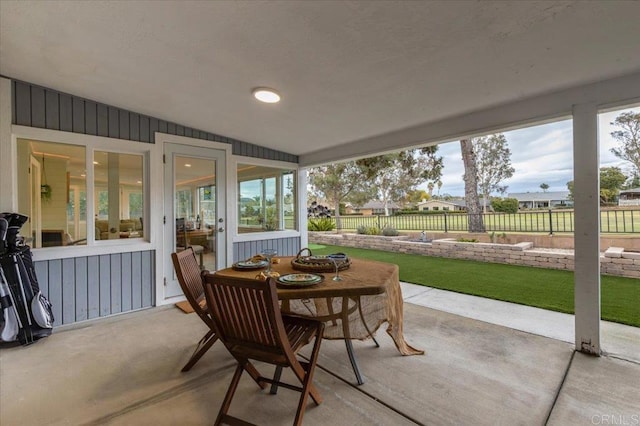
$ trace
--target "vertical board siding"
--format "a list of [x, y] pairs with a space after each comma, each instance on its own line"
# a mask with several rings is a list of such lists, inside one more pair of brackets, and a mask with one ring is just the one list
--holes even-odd
[[33, 127], [44, 128], [46, 125], [46, 113], [45, 92], [43, 88], [37, 87], [32, 87], [30, 92], [31, 100], [31, 126]]
[[66, 131], [77, 133], [102, 136], [146, 143], [155, 143], [155, 132], [159, 132], [230, 144], [235, 155], [277, 160], [298, 163], [298, 156], [270, 149], [196, 129], [142, 115], [115, 107], [106, 105], [24, 82], [13, 80], [12, 85], [12, 124]]
[[88, 259], [85, 257], [75, 259], [75, 305], [76, 309], [75, 314], [75, 321], [80, 321], [88, 319], [88, 282], [87, 269]]
[[71, 96], [62, 94], [59, 97], [59, 120], [60, 130], [69, 132], [73, 131], [73, 105]]
[[85, 133], [91, 135], [97, 135], [97, 103], [90, 101], [85, 101], [85, 123], [86, 129]]
[[128, 111], [120, 110], [119, 113], [119, 139], [130, 139], [130, 120]]
[[155, 269], [153, 251], [138, 252], [73, 258], [35, 262], [36, 275], [42, 292], [52, 303], [56, 326], [110, 315], [153, 306], [153, 290], [155, 283], [154, 273]]
[[233, 244], [233, 262], [247, 259], [265, 249], [268, 248], [276, 249], [279, 256], [294, 256], [300, 251], [300, 237], [289, 237], [285, 238], [273, 239], [258, 241], [239, 242]]
[[60, 130], [59, 126], [60, 120], [59, 100], [59, 96], [58, 92], [47, 90], [45, 92], [45, 127], [49, 129]]
[[99, 265], [99, 256], [91, 256], [87, 258], [87, 307], [88, 319], [96, 318], [100, 316], [100, 285], [99, 274], [100, 270]]
[[72, 109], [73, 125], [72, 132], [84, 134], [85, 132], [85, 101], [79, 98], [72, 97]]

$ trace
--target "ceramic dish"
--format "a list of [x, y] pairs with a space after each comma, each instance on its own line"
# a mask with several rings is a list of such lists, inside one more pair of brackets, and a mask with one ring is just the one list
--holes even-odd
[[282, 276], [277, 279], [277, 284], [283, 287], [291, 288], [302, 287], [307, 287], [315, 285], [321, 282], [325, 277], [321, 275], [304, 273], [305, 274], [290, 274]]
[[249, 270], [260, 269], [265, 267], [268, 266], [268, 262], [265, 260], [254, 261], [250, 260], [245, 260], [247, 261], [239, 261], [232, 265], [234, 269]]

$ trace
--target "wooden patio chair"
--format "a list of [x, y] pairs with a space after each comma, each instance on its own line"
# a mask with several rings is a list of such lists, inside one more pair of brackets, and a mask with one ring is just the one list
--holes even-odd
[[172, 259], [177, 278], [183, 292], [187, 300], [194, 311], [208, 327], [208, 331], [198, 343], [193, 354], [185, 366], [180, 370], [183, 372], [189, 371], [208, 350], [215, 343], [218, 338], [215, 332], [215, 326], [207, 309], [204, 292], [203, 279], [203, 275], [208, 271], [201, 271], [200, 267], [196, 258], [193, 248], [190, 247], [182, 251], [171, 254]]
[[[282, 314], [279, 307], [275, 282], [272, 277], [266, 281], [238, 278], [227, 278], [214, 274], [205, 277], [205, 291], [207, 303], [212, 312], [212, 317], [220, 336], [221, 340], [239, 362], [214, 425], [224, 423], [245, 425], [250, 424], [236, 417], [227, 414], [243, 371], [247, 369], [250, 360], [256, 360], [275, 365], [275, 374], [273, 380], [260, 375], [259, 381], [271, 384], [271, 393], [275, 394], [279, 386], [301, 392], [295, 419], [293, 425], [301, 425], [309, 394], [318, 406], [323, 400], [312, 382], [325, 324], [316, 320]], [[281, 382], [280, 377], [283, 367], [290, 367], [302, 386]], [[314, 337], [314, 346], [308, 362], [298, 361], [297, 354], [302, 347], [311, 342]]]
[[[191, 357], [185, 366], [180, 370], [183, 372], [189, 371], [210, 348], [218, 340], [218, 336], [215, 332], [215, 325], [211, 317], [210, 312], [207, 307], [204, 291], [204, 276], [210, 272], [200, 270], [193, 248], [188, 248], [183, 251], [171, 254], [172, 259], [178, 281], [187, 300], [194, 311], [208, 327], [208, 331], [198, 343]], [[262, 388], [267, 386], [258, 380], [259, 374], [253, 365], [248, 365], [247, 370], [256, 383]]]

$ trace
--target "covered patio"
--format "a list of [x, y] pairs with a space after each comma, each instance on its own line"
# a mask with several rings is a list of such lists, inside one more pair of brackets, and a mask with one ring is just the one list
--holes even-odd
[[[315, 381], [326, 402], [307, 411], [306, 424], [604, 424], [615, 421], [638, 422], [638, 362], [608, 356], [600, 318], [599, 168], [598, 113], [640, 105], [639, 2], [502, 1], [414, 2], [24, 2], [0, 1], [0, 211], [19, 211], [32, 217], [27, 234], [35, 241], [34, 260], [43, 293], [53, 301], [57, 322], [53, 336], [27, 348], [1, 348], [0, 424], [212, 424], [231, 376], [233, 360], [218, 344], [188, 374], [179, 371], [205, 327], [196, 316], [183, 314], [172, 305], [184, 299], [174, 277], [169, 254], [177, 249], [176, 222], [190, 216], [192, 234], [204, 222], [210, 269], [223, 269], [266, 248], [276, 248], [280, 256], [292, 256], [308, 245], [306, 171], [310, 167], [447, 142], [560, 120], [573, 119], [573, 163], [575, 187], [575, 322], [571, 344], [405, 302], [405, 337], [428, 353], [424, 356], [401, 357], [387, 336], [380, 336], [381, 349], [366, 341], [355, 345], [367, 383], [354, 388], [342, 341], [324, 341]], [[289, 424], [295, 402], [284, 388], [277, 396], [265, 395], [244, 379], [233, 409], [259, 424]], [[259, 104], [250, 95], [262, 85], [278, 90], [283, 98], [277, 105]], [[269, 178], [279, 201], [277, 213], [267, 217], [266, 192]], [[210, 168], [196, 176], [176, 171], [196, 159]], [[60, 230], [61, 243], [48, 247], [40, 241], [48, 229]], [[135, 159], [137, 176], [124, 184], [124, 166]], [[55, 189], [51, 205], [41, 200], [40, 190], [49, 184]], [[48, 181], [30, 170], [44, 167], [45, 152], [47, 146]], [[259, 203], [243, 190], [260, 182]], [[74, 230], [79, 245], [61, 237]], [[101, 158], [107, 158], [115, 167], [104, 168]], [[100, 220], [109, 220], [105, 231], [98, 226]], [[78, 170], [65, 167], [78, 159]]]
[[[381, 328], [376, 336], [382, 347], [376, 349], [371, 340], [354, 343], [366, 383], [357, 387], [341, 341], [327, 340], [323, 342], [315, 382], [325, 401], [318, 407], [309, 402], [305, 425], [342, 425], [365, 424], [389, 425], [472, 424], [607, 424], [608, 419], [625, 419], [631, 425], [638, 416], [638, 383], [640, 379], [640, 364], [626, 355], [597, 358], [574, 352], [570, 343], [421, 306], [423, 300], [436, 300], [443, 295], [425, 297], [425, 288], [405, 285], [405, 334], [410, 343], [427, 350], [426, 356], [400, 356], [389, 337]], [[234, 360], [218, 342], [189, 373], [181, 373], [180, 369], [205, 327], [195, 314], [187, 315], [173, 307], [161, 307], [69, 327], [27, 349], [3, 349], [1, 371], [2, 424], [91, 424], [127, 425], [162, 424], [191, 425], [210, 424], [215, 416], [232, 375]], [[275, 396], [261, 390], [245, 374], [230, 412], [261, 425], [290, 425], [298, 399], [293, 392], [282, 389]]]

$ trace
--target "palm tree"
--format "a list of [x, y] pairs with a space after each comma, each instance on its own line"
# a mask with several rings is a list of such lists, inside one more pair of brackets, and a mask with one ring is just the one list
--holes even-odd
[[542, 192], [546, 192], [549, 187], [549, 185], [545, 183], [542, 183], [540, 186], [540, 188], [544, 191]]

